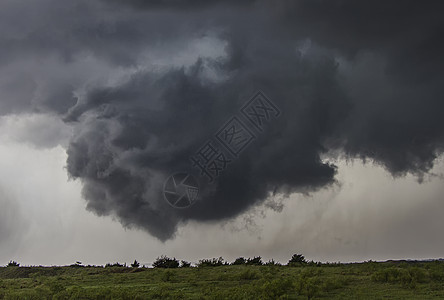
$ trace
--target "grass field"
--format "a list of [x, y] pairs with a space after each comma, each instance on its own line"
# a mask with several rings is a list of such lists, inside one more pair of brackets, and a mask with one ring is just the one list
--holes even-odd
[[69, 266], [65, 267], [0, 267], [0, 299], [444, 299], [444, 262], [440, 261], [431, 262], [370, 262], [351, 264], [302, 264], [291, 266], [265, 265], [261, 266], [229, 265], [214, 267], [199, 267], [166, 269], [158, 268], [100, 267]]

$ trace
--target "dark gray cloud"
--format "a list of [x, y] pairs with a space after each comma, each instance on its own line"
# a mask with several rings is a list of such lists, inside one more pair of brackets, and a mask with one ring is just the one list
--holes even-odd
[[343, 131], [344, 149], [351, 155], [368, 156], [385, 165], [388, 169], [396, 174], [404, 174], [410, 171], [420, 174], [427, 171], [433, 165], [433, 161], [442, 150], [443, 132], [444, 124], [439, 115], [444, 108], [442, 97], [443, 93], [444, 63], [441, 54], [444, 50], [444, 42], [440, 37], [444, 31], [444, 23], [440, 15], [444, 5], [439, 1], [430, 1], [426, 3], [419, 3], [415, 1], [392, 1], [359, 3], [350, 1], [282, 1], [278, 9], [280, 16], [284, 15], [283, 21], [298, 36], [304, 36], [344, 56], [353, 65], [360, 66], [347, 74], [349, 80], [346, 88], [353, 96], [353, 110], [350, 114], [347, 129]]
[[[281, 97], [288, 97], [290, 101], [276, 101], [286, 114], [258, 138], [226, 171], [219, 179], [214, 191], [188, 210], [173, 210], [162, 198], [161, 189], [167, 176], [178, 170], [192, 170], [189, 159], [241, 106], [251, 95], [257, 85], [248, 79], [250, 75], [241, 70], [222, 83], [202, 83], [203, 67], [199, 62], [188, 70], [183, 69], [171, 70], [159, 76], [148, 73], [137, 74], [127, 83], [121, 86], [93, 91], [87, 96], [88, 102], [81, 109], [85, 112], [83, 117], [74, 109], [79, 119], [81, 131], [75, 136], [68, 150], [68, 170], [72, 176], [82, 178], [85, 185], [85, 196], [89, 201], [89, 208], [104, 214], [118, 211], [123, 222], [144, 227], [162, 239], [170, 237], [179, 221], [188, 219], [215, 220], [234, 216], [266, 197], [276, 186], [284, 188], [287, 192], [299, 188], [316, 188], [332, 182], [335, 171], [334, 166], [322, 163], [319, 157], [322, 136], [336, 124], [345, 104], [342, 98], [337, 96], [329, 99], [335, 103], [322, 103], [323, 92], [332, 95], [338, 93], [331, 77], [336, 65], [328, 60], [320, 66], [313, 67], [309, 61], [287, 54], [286, 66], [281, 66], [287, 80], [292, 80], [296, 86], [289, 91], [282, 89], [281, 76], [269, 80], [268, 72], [273, 72], [277, 62], [260, 66], [262, 73], [251, 72], [265, 77], [257, 79], [270, 86], [274, 86]], [[304, 83], [300, 82], [309, 74], [320, 78]], [[306, 90], [304, 94], [296, 90], [302, 83]], [[220, 64], [223, 68], [229, 61]], [[257, 63], [263, 61], [259, 55]], [[300, 69], [292, 74], [288, 71]], [[252, 62], [251, 69], [257, 65]], [[321, 87], [322, 92], [315, 89]]]
[[[144, 62], [144, 55], [162, 53], [172, 56], [195, 39], [206, 35], [206, 21], [195, 17], [190, 18], [177, 13], [148, 11], [139, 13], [133, 10], [123, 10], [119, 7], [109, 6], [99, 1], [75, 1], [69, 4], [62, 4], [53, 0], [43, 0], [33, 3], [18, 0], [2, 2], [0, 16], [0, 66], [2, 70], [0, 77], [1, 100], [0, 115], [25, 112], [51, 112], [63, 114], [78, 101], [76, 92], [82, 91], [88, 86], [104, 82], [121, 68], [139, 68]], [[19, 25], [15, 25], [17, 19], [22, 19]]]
[[[100, 215], [116, 216], [124, 226], [142, 228], [162, 240], [171, 238], [180, 224], [190, 220], [215, 221], [234, 217], [262, 201], [271, 193], [308, 192], [335, 182], [336, 167], [321, 160], [322, 155], [338, 152], [346, 156], [369, 158], [383, 165], [395, 175], [414, 173], [421, 176], [430, 169], [443, 148], [443, 67], [441, 34], [444, 28], [439, 13], [441, 6], [437, 1], [428, 3], [389, 1], [373, 3], [356, 3], [352, 1], [187, 1], [76, 1], [63, 6], [48, 0], [35, 7], [23, 7], [23, 2], [6, 2], [4, 11], [27, 14], [28, 20], [17, 29], [7, 28], [1, 31], [0, 63], [13, 69], [48, 56], [53, 67], [1, 75], [3, 114], [29, 110], [56, 114], [76, 130], [68, 148], [67, 169], [70, 175], [81, 180], [88, 209]], [[260, 88], [282, 109], [282, 114], [234, 161], [212, 186], [202, 182], [202, 199], [188, 210], [176, 210], [168, 206], [161, 196], [162, 183], [171, 173], [181, 170], [197, 173], [188, 159]], [[163, 67], [153, 67], [145, 58], [153, 53], [168, 61], [185, 53], [188, 46], [210, 36], [222, 45], [226, 54], [199, 53], [187, 63], [175, 62]]]
[[187, 1], [173, 0], [131, 0], [127, 1], [115, 0], [101, 0], [109, 4], [129, 6], [139, 9], [178, 9], [182, 10], [197, 9], [202, 9], [213, 6], [226, 6], [227, 4], [233, 6], [241, 6], [251, 4], [257, 1], [255, 0], [191, 0]]

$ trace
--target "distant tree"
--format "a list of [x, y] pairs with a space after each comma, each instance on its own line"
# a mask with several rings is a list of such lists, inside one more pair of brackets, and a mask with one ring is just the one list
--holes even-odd
[[105, 269], [107, 267], [123, 267], [126, 265], [121, 264], [117, 262], [113, 264], [108, 263], [105, 265]]
[[257, 256], [259, 257], [249, 258], [247, 259], [246, 264], [247, 265], [263, 265], [263, 263], [261, 257], [262, 256]]
[[155, 262], [152, 264], [154, 268], [178, 268], [179, 266], [179, 261], [175, 258], [169, 258], [166, 256], [162, 255], [162, 256], [157, 258]]
[[218, 258], [206, 259], [199, 260], [199, 263], [196, 265], [199, 267], [214, 267], [218, 266], [227, 265], [228, 263], [223, 261], [225, 260], [221, 257]]
[[82, 264], [82, 262], [78, 261], [77, 260], [75, 264], [71, 264], [70, 267], [76, 267], [81, 268], [79, 267], [84, 267]]
[[15, 261], [10, 261], [7, 266], [8, 267], [18, 267], [21, 265]]
[[278, 262], [276, 262], [272, 259], [267, 262], [263, 264], [265, 265], [268, 266], [280, 266], [282, 265]]
[[184, 260], [181, 260], [181, 262], [180, 267], [182, 268], [191, 267], [191, 263]]
[[136, 260], [131, 264], [131, 267], [135, 268], [139, 268], [140, 267], [140, 263]]
[[322, 266], [322, 263], [320, 262], [316, 262], [312, 260], [310, 261], [308, 261], [307, 264], [309, 266], [314, 266], [318, 267]]
[[240, 257], [236, 259], [232, 264], [233, 265], [245, 265], [246, 261], [244, 257]]
[[293, 254], [292, 258], [289, 261], [287, 265], [295, 265], [306, 264], [307, 262], [305, 258], [302, 254]]

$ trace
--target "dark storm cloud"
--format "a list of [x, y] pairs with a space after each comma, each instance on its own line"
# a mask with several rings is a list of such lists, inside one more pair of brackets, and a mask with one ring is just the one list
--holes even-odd
[[354, 108], [350, 115], [347, 127], [343, 132], [345, 150], [351, 155], [368, 156], [382, 163], [395, 174], [404, 174], [411, 171], [421, 174], [431, 168], [433, 161], [442, 150], [444, 119], [439, 116], [444, 108], [443, 96], [444, 88], [444, 61], [442, 57], [444, 42], [441, 37], [444, 32], [444, 24], [441, 13], [444, 7], [441, 1], [430, 1], [423, 3], [415, 1], [384, 1], [372, 2], [340, 1], [282, 1], [278, 9], [285, 23], [298, 36], [304, 36], [343, 55], [353, 64], [360, 65], [359, 71], [347, 75], [351, 79], [346, 87], [353, 95]]
[[2, 1], [0, 13], [0, 79], [1, 98], [0, 115], [33, 111], [44, 112], [49, 111], [61, 114], [66, 113], [78, 100], [74, 93], [100, 77], [104, 78], [105, 67], [110, 69], [138, 67], [143, 55], [152, 51], [173, 55], [195, 38], [206, 35], [206, 20], [168, 12], [139, 12], [123, 10], [118, 7], [104, 5], [101, 1], [75, 1], [67, 3], [51, 0], [43, 0], [32, 3], [20, 1]]
[[[83, 130], [75, 136], [68, 151], [68, 170], [72, 176], [82, 178], [85, 185], [84, 195], [89, 201], [88, 207], [102, 214], [117, 212], [124, 224], [144, 227], [161, 239], [170, 238], [178, 222], [191, 218], [201, 220], [216, 220], [234, 216], [266, 197], [277, 186], [288, 192], [297, 189], [315, 189], [333, 181], [336, 167], [320, 162], [319, 153], [323, 151], [319, 141], [338, 122], [337, 118], [346, 107], [341, 97], [333, 95], [340, 93], [331, 77], [336, 67], [332, 61], [327, 60], [319, 66], [313, 67], [311, 61], [285, 52], [285, 65], [279, 65], [286, 78], [296, 85], [289, 90], [284, 88], [281, 75], [271, 79], [267, 76], [278, 65], [278, 61], [262, 64], [260, 73], [255, 70], [256, 63], [263, 62], [262, 54], [247, 53], [252, 61], [248, 71], [239, 68], [226, 83], [203, 83], [203, 67], [199, 61], [188, 70], [182, 69], [172, 70], [159, 76], [147, 73], [137, 74], [122, 86], [101, 90], [92, 91], [88, 98], [89, 108], [82, 107], [85, 116], [78, 116]], [[256, 84], [248, 79], [254, 72], [256, 79], [274, 88], [274, 94], [293, 100], [276, 102], [286, 111], [284, 118], [276, 120], [275, 126], [258, 138], [249, 150], [245, 151], [236, 163], [232, 164], [220, 178], [214, 190], [189, 210], [177, 210], [170, 207], [162, 198], [161, 189], [167, 176], [178, 170], [192, 170], [189, 158], [251, 95]], [[322, 98], [329, 94], [331, 103], [323, 103]], [[306, 75], [318, 78], [303, 82]], [[231, 61], [220, 62], [221, 69]], [[297, 92], [304, 84], [305, 93]]]
[[110, 4], [125, 5], [131, 6], [135, 8], [144, 9], [182, 9], [180, 10], [199, 9], [206, 8], [215, 5], [233, 5], [238, 6], [250, 4], [256, 2], [256, 0], [182, 0], [134, 0], [125, 1], [117, 0], [101, 0]]
[[[272, 192], [283, 193], [312, 191], [335, 182], [336, 167], [321, 160], [322, 155], [337, 151], [351, 157], [371, 158], [398, 176], [409, 172], [421, 175], [432, 167], [443, 146], [443, 107], [442, 40], [443, 22], [439, 19], [440, 3], [397, 2], [391, 1], [364, 3], [348, 1], [244, 1], [240, 3], [232, 1], [103, 1], [94, 2], [78, 1], [66, 6], [43, 0], [61, 10], [34, 8], [45, 16], [55, 17], [53, 24], [36, 17], [25, 9], [31, 19], [13, 33], [3, 30], [1, 64], [18, 63], [18, 58], [35, 60], [47, 55], [54, 55], [56, 74], [63, 69], [74, 75], [55, 82], [45, 73], [39, 99], [31, 102], [35, 110], [57, 113], [76, 130], [68, 148], [67, 168], [70, 175], [83, 181], [83, 194], [90, 210], [100, 215], [116, 216], [124, 226], [143, 228], [163, 241], [173, 237], [178, 225], [189, 220], [214, 221], [233, 217], [261, 202]], [[259, 89], [263, 90], [282, 109], [282, 114], [230, 165], [213, 186], [202, 184], [202, 199], [188, 210], [174, 210], [162, 199], [161, 190], [167, 175], [180, 170], [194, 171], [188, 159]], [[170, 60], [181, 54], [186, 46], [208, 35], [224, 43], [225, 56], [217, 57], [208, 53], [186, 66], [177, 65], [159, 69], [144, 65], [143, 56], [154, 49]], [[38, 81], [35, 70], [31, 75], [14, 74], [10, 79], [0, 81], [6, 92], [5, 111], [12, 112], [25, 108]], [[93, 57], [92, 62], [107, 72], [124, 68], [136, 68], [127, 79], [105, 84], [84, 70], [85, 66], [74, 67], [85, 53]], [[14, 2], [6, 2], [11, 10], [19, 10]], [[15, 88], [21, 77], [24, 83], [22, 90]]]

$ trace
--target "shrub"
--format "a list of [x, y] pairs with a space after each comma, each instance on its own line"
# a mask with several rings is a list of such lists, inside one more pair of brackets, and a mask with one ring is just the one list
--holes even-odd
[[[379, 270], [372, 274], [371, 279], [376, 282], [390, 283], [399, 282], [400, 282], [401, 276], [402, 275], [407, 275], [406, 271], [402, 269], [395, 267], [389, 267], [391, 268], [387, 268], [380, 270]], [[406, 274], [401, 274], [404, 272]], [[405, 278], [402, 280], [406, 280]]]
[[175, 258], [168, 258], [168, 257], [163, 255], [163, 256], [157, 258], [155, 262], [152, 264], [154, 268], [178, 268], [179, 266], [179, 261]]
[[261, 276], [260, 275], [257, 271], [252, 270], [248, 268], [249, 269], [247, 269], [239, 274], [239, 279], [242, 280], [252, 280], [257, 279]]
[[259, 257], [249, 258], [247, 259], [246, 264], [247, 265], [263, 265], [263, 263], [261, 257], [262, 256], [257, 256]]
[[312, 299], [317, 296], [318, 296], [319, 292], [319, 284], [316, 278], [310, 278], [306, 280], [305, 285], [303, 291], [303, 295], [304, 293], [307, 297], [307, 299]]
[[425, 283], [430, 281], [430, 277], [428, 272], [425, 270], [421, 268], [417, 267], [413, 267], [408, 270], [409, 274], [412, 278], [413, 281], [420, 283]]
[[123, 265], [125, 264], [121, 264], [117, 262], [113, 264], [109, 263], [108, 262], [105, 266], [105, 268], [110, 267], [125, 267], [126, 265], [127, 264]]
[[287, 265], [291, 266], [303, 264], [306, 264], [307, 262], [305, 258], [302, 254], [294, 254], [289, 261]]
[[299, 294], [307, 296], [307, 299], [312, 299], [320, 294], [320, 285], [321, 287], [320, 281], [318, 277], [309, 277], [302, 275], [296, 283], [296, 289]]
[[18, 267], [21, 265], [15, 261], [10, 261], [7, 265], [7, 267]]
[[376, 282], [393, 283], [400, 283], [404, 286], [407, 286], [411, 288], [415, 287], [417, 283], [424, 283], [430, 281], [430, 275], [426, 270], [416, 267], [407, 268], [407, 269], [395, 267], [392, 267], [380, 270], [372, 274], [372, 280]]
[[243, 265], [247, 262], [246, 261], [244, 257], [240, 257], [236, 259], [232, 264], [233, 265]]
[[429, 271], [430, 280], [431, 279], [435, 281], [444, 281], [444, 272], [440, 271], [440, 270], [433, 269]]
[[320, 262], [316, 262], [312, 260], [308, 262], [307, 261], [307, 265], [312, 267], [316, 266], [317, 267], [321, 267], [322, 265], [322, 263]]
[[81, 264], [83, 263], [78, 261], [74, 264], [71, 264], [70, 267], [78, 268], [83, 267], [85, 267]]
[[131, 264], [131, 267], [135, 268], [139, 268], [140, 267], [140, 263], [136, 260]]
[[263, 265], [270, 266], [280, 266], [282, 265], [278, 262], [276, 262], [272, 259], [270, 260]]
[[182, 268], [191, 267], [191, 263], [184, 260], [181, 260], [181, 262], [180, 267]]
[[223, 258], [221, 257], [218, 258], [206, 259], [199, 260], [198, 267], [214, 267], [218, 266], [227, 265], [227, 263], [225, 263]]
[[294, 287], [293, 282], [289, 279], [276, 279], [269, 282], [266, 282], [262, 287], [262, 292], [263, 298], [268, 299], [277, 299], [294, 289]]
[[320, 285], [321, 290], [328, 293], [329, 292], [330, 292], [333, 290], [338, 289], [344, 286], [347, 282], [345, 278], [340, 277], [337, 277], [333, 278], [327, 278], [324, 282], [323, 280], [322, 285]]

